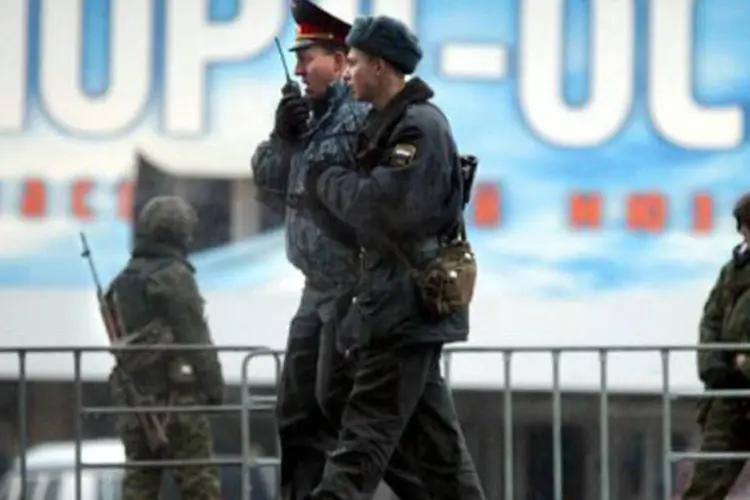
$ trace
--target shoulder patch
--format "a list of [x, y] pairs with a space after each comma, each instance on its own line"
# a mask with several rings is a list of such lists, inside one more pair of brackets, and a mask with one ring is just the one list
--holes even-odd
[[404, 168], [410, 165], [417, 151], [416, 145], [404, 143], [402, 144], [398, 144], [393, 148], [392, 155], [392, 163], [395, 168]]

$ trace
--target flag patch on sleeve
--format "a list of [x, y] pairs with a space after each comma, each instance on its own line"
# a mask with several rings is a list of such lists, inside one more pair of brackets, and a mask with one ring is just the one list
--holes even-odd
[[392, 163], [394, 167], [403, 168], [410, 165], [418, 149], [412, 144], [398, 144], [393, 148], [392, 157]]

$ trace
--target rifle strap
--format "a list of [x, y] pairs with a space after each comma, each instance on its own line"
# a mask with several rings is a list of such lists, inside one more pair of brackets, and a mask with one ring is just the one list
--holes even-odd
[[122, 315], [120, 310], [118, 293], [111, 286], [110, 288], [105, 296], [109, 303], [110, 315], [116, 324], [115, 333], [119, 333], [121, 337], [113, 340], [122, 341], [128, 334], [128, 333], [123, 322]]
[[[159, 416], [155, 415], [156, 418], [159, 419], [162, 426], [165, 430], [168, 428], [172, 421], [174, 414], [170, 412], [165, 415], [162, 420]], [[177, 397], [174, 391], [170, 391], [167, 407], [173, 407], [177, 401]]]

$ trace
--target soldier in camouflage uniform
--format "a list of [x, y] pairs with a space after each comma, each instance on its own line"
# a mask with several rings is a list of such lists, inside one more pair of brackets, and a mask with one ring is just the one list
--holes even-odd
[[[144, 206], [136, 222], [136, 237], [131, 259], [113, 281], [105, 296], [111, 310], [116, 311], [123, 344], [213, 344], [204, 313], [204, 305], [194, 277], [194, 269], [187, 259], [187, 252], [197, 220], [196, 214], [190, 205], [179, 197], [155, 197]], [[216, 351], [121, 351], [116, 354], [117, 369], [113, 371], [110, 381], [116, 403], [123, 407], [126, 403], [126, 389], [120, 370], [127, 375], [142, 399], [155, 406], [208, 404], [219, 405], [223, 402], [224, 384], [220, 363]], [[195, 413], [173, 414], [157, 415], [169, 443], [159, 452], [155, 452], [149, 445], [138, 418], [132, 414], [118, 417], [117, 428], [125, 448], [127, 461], [170, 459], [209, 460], [214, 456], [212, 434], [207, 416]], [[219, 469], [214, 465], [175, 467], [174, 475], [184, 500], [220, 500]], [[159, 499], [163, 470], [159, 468], [127, 468], [123, 483], [123, 500]]]
[[[281, 450], [281, 489], [284, 500], [303, 499], [320, 480], [328, 449], [335, 444], [343, 403], [341, 399], [350, 391], [349, 360], [337, 351], [338, 323], [350, 306], [353, 290], [359, 275], [358, 251], [347, 231], [338, 231], [329, 224], [333, 221], [313, 218], [299, 202], [304, 196], [304, 182], [309, 166], [320, 162], [353, 167], [356, 135], [368, 109], [368, 105], [354, 101], [341, 78], [346, 62], [345, 38], [351, 26], [306, 0], [299, 0], [292, 3], [292, 13], [298, 25], [297, 41], [291, 49], [297, 57], [295, 73], [306, 85], [305, 97], [295, 84], [288, 82], [283, 88], [270, 139], [258, 145], [251, 161], [254, 179], [263, 202], [271, 207], [285, 210], [286, 248], [289, 261], [305, 275], [305, 283], [300, 304], [290, 326], [283, 369], [278, 387], [277, 418]], [[399, 497], [411, 500], [427, 499], [421, 481], [411, 473], [401, 457], [395, 456], [384, 479]], [[328, 225], [328, 231], [321, 230], [320, 224]]]
[[[420, 292], [435, 289], [416, 285], [422, 269], [434, 269], [453, 257], [447, 252], [460, 246], [462, 211], [466, 198], [459, 154], [447, 119], [431, 101], [434, 92], [420, 78], [404, 79], [414, 71], [422, 55], [417, 39], [402, 22], [382, 16], [357, 19], [347, 38], [350, 47], [346, 77], [355, 96], [374, 105], [359, 140], [357, 170], [320, 162], [310, 169], [305, 180], [308, 205], [326, 211], [353, 230], [361, 251], [363, 276], [344, 324], [358, 333], [354, 347], [359, 350], [353, 388], [343, 413], [342, 428], [336, 450], [328, 456], [323, 479], [310, 498], [316, 500], [344, 500], [372, 497], [389, 460], [397, 450], [410, 459], [433, 500], [484, 500], [484, 494], [462, 433], [450, 391], [439, 370], [443, 344], [468, 339], [468, 301], [456, 301], [455, 308], [434, 315], [429, 306], [436, 302]], [[469, 253], [461, 250], [459, 259], [473, 260]], [[463, 279], [457, 272], [452, 278]]]
[[[722, 267], [717, 280], [707, 299], [699, 326], [700, 344], [733, 343], [744, 343], [750, 341], [750, 254], [750, 192], [737, 201], [733, 214], [744, 241], [734, 248], [731, 259]], [[712, 398], [701, 401], [698, 420], [702, 433], [701, 452], [750, 452], [750, 406], [746, 399]], [[750, 389], [750, 360], [747, 353], [720, 351], [703, 351], [698, 353], [698, 373], [706, 388], [711, 390]], [[701, 460], [696, 462], [690, 484], [683, 496], [684, 500], [724, 500], [744, 466], [745, 460], [724, 461], [714, 460]]]

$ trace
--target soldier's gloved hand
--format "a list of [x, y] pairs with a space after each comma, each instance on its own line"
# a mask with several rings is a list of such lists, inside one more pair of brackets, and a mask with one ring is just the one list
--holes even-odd
[[282, 89], [282, 97], [277, 107], [275, 118], [274, 132], [284, 140], [292, 142], [298, 140], [302, 134], [306, 130], [310, 107], [308, 101], [303, 98], [299, 86], [293, 82], [288, 82]]
[[710, 389], [719, 390], [750, 388], [750, 381], [738, 368], [717, 368], [708, 371], [704, 376], [704, 380]]

